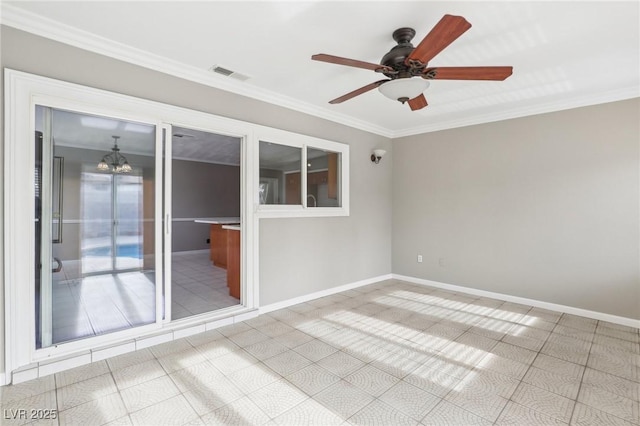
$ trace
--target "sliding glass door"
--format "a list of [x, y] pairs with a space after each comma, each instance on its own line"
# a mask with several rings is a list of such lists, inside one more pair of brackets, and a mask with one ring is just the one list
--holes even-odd
[[[190, 128], [165, 125], [158, 126], [37, 105], [35, 149], [36, 202], [35, 293], [36, 349], [147, 325], [181, 319], [242, 305], [241, 284], [241, 138]], [[157, 183], [161, 175], [169, 181]]]
[[157, 126], [41, 106], [36, 106], [35, 185], [36, 208], [35, 217], [35, 290], [36, 349], [85, 338], [102, 335], [158, 322], [162, 287], [156, 268], [161, 267], [159, 247], [156, 243], [157, 214], [155, 185], [159, 174], [155, 163], [161, 148], [156, 135]]
[[254, 125], [183, 108], [5, 69], [5, 184], [3, 190], [5, 225], [3, 244], [5, 248], [5, 331], [4, 362], [7, 382], [19, 372], [22, 380], [107, 356], [175, 337], [173, 330], [192, 325], [209, 327], [228, 322], [234, 315], [255, 315], [259, 293], [252, 266], [259, 247], [253, 233], [257, 223], [253, 208], [258, 193], [252, 165], [255, 158]]

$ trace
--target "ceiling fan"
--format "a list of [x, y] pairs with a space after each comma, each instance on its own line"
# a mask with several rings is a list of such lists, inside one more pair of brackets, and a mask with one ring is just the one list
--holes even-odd
[[428, 67], [428, 62], [470, 28], [471, 24], [462, 16], [445, 15], [415, 48], [410, 42], [416, 34], [413, 28], [401, 28], [394, 31], [392, 37], [398, 44], [387, 53], [378, 64], [324, 54], [312, 55], [313, 60], [372, 70], [385, 75], [387, 79], [376, 81], [330, 101], [330, 105], [340, 103], [376, 88], [384, 95], [403, 104], [407, 101], [412, 111], [421, 109], [427, 106], [427, 101], [423, 93], [429, 85], [429, 80], [437, 79], [456, 80], [504, 80], [512, 74], [512, 66], [452, 67]]

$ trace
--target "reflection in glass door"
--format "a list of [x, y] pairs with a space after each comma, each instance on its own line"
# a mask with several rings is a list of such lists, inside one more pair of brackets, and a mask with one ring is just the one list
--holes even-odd
[[113, 175], [112, 187], [115, 194], [113, 198], [114, 224], [112, 247], [115, 247], [115, 255], [114, 270], [140, 270], [143, 266], [142, 252], [143, 242], [142, 226], [143, 222], [143, 178], [139, 175], [131, 174], [127, 175]]
[[157, 322], [157, 280], [156, 267], [156, 246], [155, 181], [158, 176], [156, 169], [156, 126], [38, 106], [36, 110], [36, 188], [36, 262], [35, 266], [36, 348], [45, 348], [57, 344]]
[[142, 176], [130, 175], [108, 174], [96, 172], [90, 166], [81, 174], [82, 202], [82, 211], [84, 216], [81, 227], [82, 263], [82, 271], [84, 275], [110, 271], [139, 270], [143, 267], [142, 256], [143, 237], [142, 232]]

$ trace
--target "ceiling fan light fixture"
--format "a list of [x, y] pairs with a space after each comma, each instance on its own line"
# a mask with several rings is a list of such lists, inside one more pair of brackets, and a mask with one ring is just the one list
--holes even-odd
[[429, 87], [430, 83], [423, 79], [403, 78], [399, 78], [385, 83], [379, 86], [378, 89], [384, 96], [390, 99], [399, 101], [403, 103], [418, 96], [422, 93]]

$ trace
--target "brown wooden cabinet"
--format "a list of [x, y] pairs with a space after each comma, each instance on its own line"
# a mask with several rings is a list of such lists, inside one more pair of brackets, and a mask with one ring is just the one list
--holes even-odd
[[328, 172], [326, 171], [323, 171], [319, 172], [314, 172], [308, 173], [307, 178], [307, 180], [308, 184], [313, 185], [317, 185], [324, 184], [328, 182]]
[[240, 259], [241, 255], [240, 250], [240, 230], [227, 230], [228, 239], [227, 250], [227, 284], [229, 291], [229, 295], [240, 300]]
[[219, 224], [210, 224], [210, 258], [214, 265], [223, 268], [227, 268], [227, 246], [228, 230], [222, 228], [223, 225]]
[[299, 172], [294, 173], [289, 173], [285, 175], [285, 204], [301, 204], [301, 176]]
[[241, 255], [240, 248], [240, 230], [234, 229], [225, 229], [226, 225], [218, 224], [210, 224], [210, 257], [214, 265], [227, 270], [227, 284], [230, 296], [240, 299], [240, 259]]

